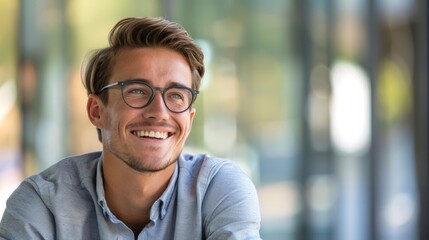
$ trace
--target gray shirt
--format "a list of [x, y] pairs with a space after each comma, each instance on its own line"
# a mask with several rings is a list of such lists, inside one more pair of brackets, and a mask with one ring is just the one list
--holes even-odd
[[253, 184], [246, 174], [230, 161], [203, 155], [192, 155], [182, 154], [178, 160], [178, 164], [166, 190], [162, 195], [153, 205], [150, 212], [150, 223], [144, 227], [137, 238], [129, 228], [110, 211], [104, 195], [102, 172], [102, 154], [98, 152], [65, 159], [37, 175], [25, 179], [7, 201], [7, 206], [0, 224], [0, 239], [154, 239], [177, 239], [181, 240], [208, 239], [259, 239], [260, 217], [257, 195]]

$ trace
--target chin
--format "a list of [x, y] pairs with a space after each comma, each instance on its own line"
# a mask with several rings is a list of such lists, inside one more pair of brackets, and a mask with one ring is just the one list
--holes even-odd
[[[140, 161], [134, 161], [130, 160], [132, 161], [126, 161], [125, 163], [132, 169], [138, 172], [146, 173], [149, 172], [158, 172], [162, 171], [166, 169], [172, 165], [176, 163], [176, 160], [165, 162], [160, 163], [158, 162], [155, 164], [142, 164], [142, 162]], [[158, 160], [156, 161], [160, 161], [162, 160]]]

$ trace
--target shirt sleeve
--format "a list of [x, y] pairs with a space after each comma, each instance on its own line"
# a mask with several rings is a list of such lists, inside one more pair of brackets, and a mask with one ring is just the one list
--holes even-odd
[[54, 227], [54, 219], [48, 208], [42, 200], [35, 185], [33, 185], [31, 180], [27, 179], [14, 191], [7, 201], [7, 205], [0, 224], [0, 239], [54, 239], [55, 230]]
[[203, 205], [203, 221], [206, 239], [241, 239], [260, 239], [259, 231], [260, 227], [260, 215], [259, 204], [255, 186], [247, 175], [236, 166], [232, 164], [226, 164], [214, 175], [208, 186]]

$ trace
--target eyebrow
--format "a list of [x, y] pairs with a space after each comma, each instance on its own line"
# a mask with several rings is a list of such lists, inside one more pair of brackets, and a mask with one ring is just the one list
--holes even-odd
[[[141, 78], [137, 78], [135, 79], [131, 79], [125, 80], [122, 82], [129, 81], [140, 81], [145, 83], [153, 87], [158, 87], [154, 85], [153, 85], [151, 81], [147, 79]], [[174, 81], [172, 82], [171, 82], [167, 85], [167, 89], [169, 87], [180, 87], [193, 88], [191, 87], [193, 86], [189, 87], [185, 85]]]

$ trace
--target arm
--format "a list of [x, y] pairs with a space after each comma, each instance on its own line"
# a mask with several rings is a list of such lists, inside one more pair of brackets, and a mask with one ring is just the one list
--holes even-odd
[[42, 200], [40, 195], [31, 180], [27, 179], [18, 187], [8, 199], [6, 208], [0, 223], [0, 239], [54, 239], [55, 234], [54, 219], [50, 211]]
[[260, 239], [259, 233], [260, 225], [260, 215], [258, 197], [254, 185], [247, 175], [237, 167], [231, 164], [227, 164], [220, 169], [212, 179], [209, 185], [204, 199], [203, 210], [203, 223], [205, 227], [205, 235], [207, 239]]

